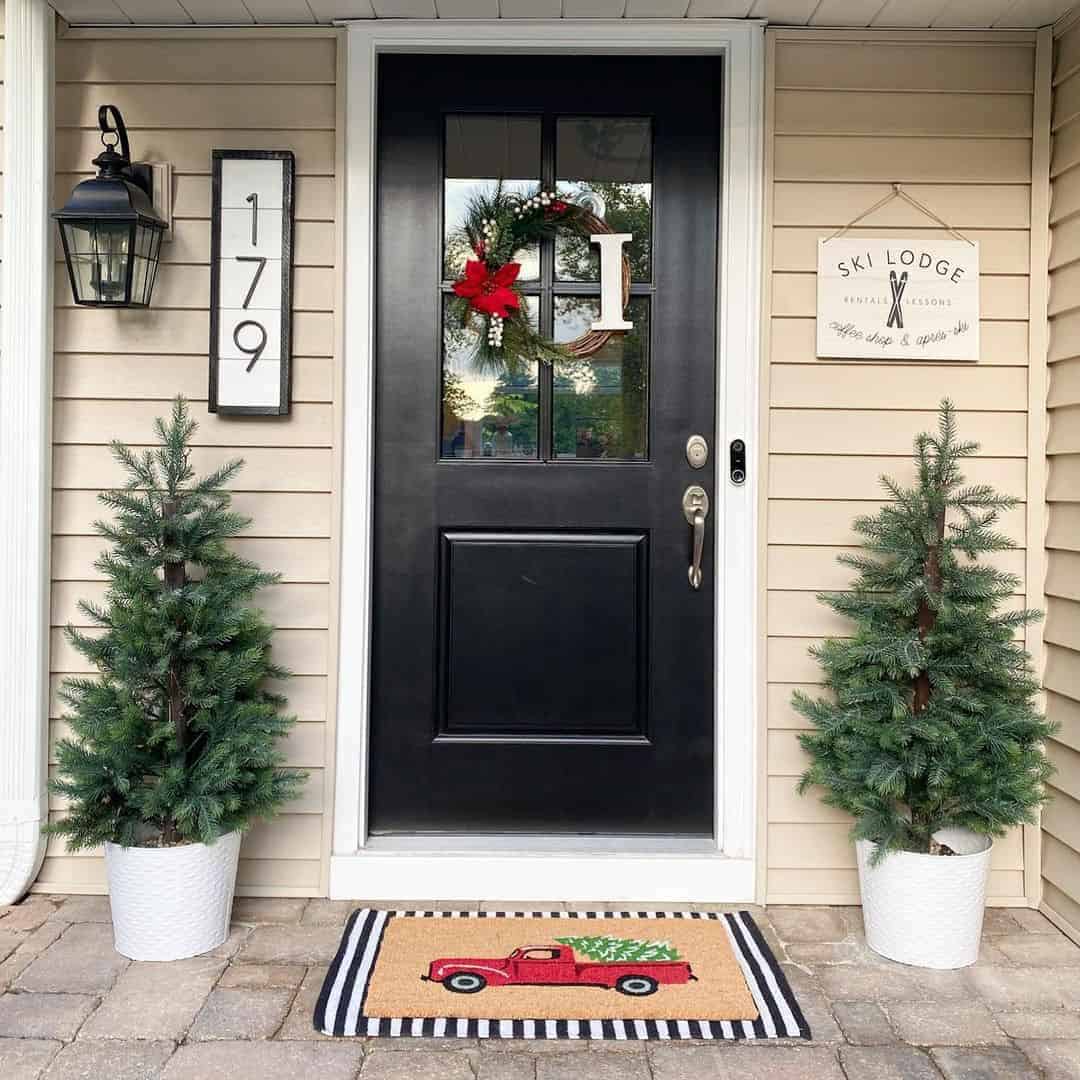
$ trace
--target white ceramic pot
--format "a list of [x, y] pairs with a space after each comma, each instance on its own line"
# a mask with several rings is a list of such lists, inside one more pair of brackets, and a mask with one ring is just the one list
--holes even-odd
[[210, 845], [195, 843], [166, 848], [126, 847], [105, 843], [106, 867], [116, 950], [132, 960], [167, 961], [195, 956], [220, 946], [228, 936], [240, 845], [240, 832], [232, 832]]
[[934, 969], [952, 969], [973, 965], [978, 957], [992, 844], [991, 839], [960, 829], [945, 829], [934, 836], [958, 853], [950, 856], [897, 852], [890, 853], [877, 867], [869, 865], [876, 845], [864, 839], [856, 842], [867, 945], [875, 952], [901, 963]]

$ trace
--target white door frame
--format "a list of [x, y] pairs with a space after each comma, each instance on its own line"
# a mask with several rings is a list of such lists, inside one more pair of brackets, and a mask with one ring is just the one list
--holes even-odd
[[[391, 21], [349, 22], [346, 39], [344, 375], [341, 532], [342, 545], [335, 804], [329, 895], [338, 898], [406, 898], [610, 901], [748, 901], [755, 895], [757, 772], [757, 486], [764, 459], [757, 435], [762, 229], [764, 26], [758, 22], [713, 20]], [[713, 54], [724, 58], [716, 403], [714, 515], [716, 615], [715, 753], [716, 769], [715, 843], [550, 840], [531, 842], [509, 837], [445, 837], [391, 841], [366, 835], [373, 509], [375, 163], [376, 159], [376, 64], [379, 53], [493, 52], [506, 53]], [[727, 446], [735, 437], [745, 440], [750, 458], [746, 483], [735, 487], [727, 478]]]

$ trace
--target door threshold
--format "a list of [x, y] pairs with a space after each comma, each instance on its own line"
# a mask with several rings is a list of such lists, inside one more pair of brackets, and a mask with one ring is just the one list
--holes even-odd
[[551, 854], [618, 854], [651, 855], [678, 854], [716, 857], [719, 853], [712, 837], [640, 835], [584, 835], [481, 833], [400, 833], [369, 837], [362, 851], [378, 853], [422, 853], [444, 855], [461, 853], [538, 855]]
[[435, 897], [442, 901], [609, 903], [632, 902], [639, 907], [651, 903], [753, 903], [756, 887], [754, 859], [726, 857], [712, 841], [671, 838], [584, 837], [580, 838], [451, 836], [375, 837], [361, 850], [331, 857], [329, 891], [330, 898], [364, 901], [422, 901]]

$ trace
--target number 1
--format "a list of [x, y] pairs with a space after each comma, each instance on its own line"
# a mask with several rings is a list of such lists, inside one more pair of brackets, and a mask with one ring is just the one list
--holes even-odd
[[258, 240], [258, 194], [253, 192], [248, 195], [245, 201], [252, 205], [251, 238], [251, 243], [253, 247], [257, 246]]

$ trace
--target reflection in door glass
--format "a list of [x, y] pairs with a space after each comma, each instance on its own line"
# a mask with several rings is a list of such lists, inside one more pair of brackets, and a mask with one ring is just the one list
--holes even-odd
[[[445, 121], [444, 242], [444, 277], [455, 280], [464, 270], [465, 262], [473, 256], [461, 231], [469, 201], [476, 195], [490, 191], [501, 177], [505, 189], [531, 194], [536, 190], [541, 172], [541, 124], [539, 118], [516, 115], [489, 115], [449, 114]], [[539, 249], [534, 245], [522, 252], [519, 260], [523, 266], [518, 280], [527, 281], [539, 279]]]
[[[554, 407], [553, 432], [555, 456], [615, 460], [643, 460], [647, 455], [647, 416], [649, 301], [646, 297], [631, 298], [625, 315], [635, 326], [624, 334], [614, 334], [599, 351], [584, 359], [560, 362], [554, 371]], [[555, 341], [570, 341], [587, 331], [599, 314], [599, 299], [589, 297], [555, 296]]]
[[[615, 232], [632, 234], [633, 240], [626, 248], [631, 264], [631, 278], [638, 282], [651, 280], [652, 182], [652, 124], [648, 118], [592, 117], [564, 117], [557, 120], [556, 148], [557, 188], [577, 202], [593, 200], [594, 210]], [[599, 281], [599, 263], [597, 250], [587, 237], [565, 229], [556, 240], [556, 279], [563, 281]]]
[[519, 363], [518, 370], [486, 371], [478, 369], [475, 359], [478, 331], [473, 328], [463, 328], [457, 320], [449, 316], [444, 305], [441, 458], [533, 458], [537, 457], [538, 399], [536, 361]]

